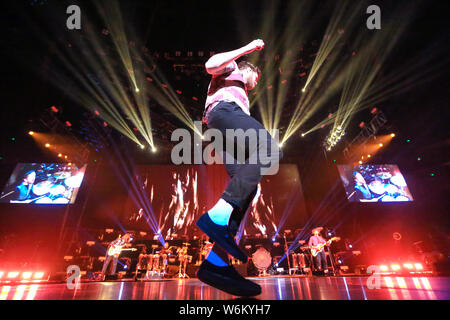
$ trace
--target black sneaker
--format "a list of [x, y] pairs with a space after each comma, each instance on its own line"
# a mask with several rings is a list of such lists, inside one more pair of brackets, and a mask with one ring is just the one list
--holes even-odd
[[227, 226], [221, 226], [213, 222], [210, 218], [207, 212], [206, 212], [197, 220], [196, 224], [203, 232], [209, 236], [212, 241], [210, 242], [215, 242], [226, 251], [233, 256], [238, 259], [245, 263], [247, 262], [248, 258], [239, 248], [236, 243], [232, 234]]
[[244, 297], [255, 296], [261, 294], [261, 287], [257, 284], [241, 276], [232, 266], [220, 267], [214, 265], [205, 259], [197, 272], [197, 276], [199, 280], [215, 288], [236, 296], [246, 296]]

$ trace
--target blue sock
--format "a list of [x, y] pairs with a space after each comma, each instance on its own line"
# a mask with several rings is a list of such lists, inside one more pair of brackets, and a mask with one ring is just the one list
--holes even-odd
[[214, 207], [209, 210], [208, 209], [208, 214], [211, 220], [216, 224], [223, 226], [228, 225], [229, 219], [233, 210], [233, 206], [221, 198], [219, 200]]
[[223, 267], [229, 266], [228, 265], [228, 263], [227, 263], [220, 258], [215, 252], [211, 250], [209, 254], [206, 259], [207, 261], [216, 266]]

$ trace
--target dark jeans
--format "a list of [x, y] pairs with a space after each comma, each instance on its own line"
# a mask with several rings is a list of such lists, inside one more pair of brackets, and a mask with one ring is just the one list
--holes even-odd
[[316, 269], [319, 270], [327, 270], [328, 267], [326, 257], [325, 251], [321, 251], [316, 257], [314, 257]]
[[[231, 180], [221, 197], [239, 211], [243, 215], [248, 207], [254, 196], [258, 185], [262, 177], [261, 169], [269, 167], [274, 164], [278, 165], [282, 155], [277, 143], [265, 129], [263, 125], [255, 119], [243, 112], [237, 104], [228, 102], [221, 102], [208, 113], [207, 118], [208, 128], [218, 129], [224, 137], [224, 150], [227, 150], [226, 146], [234, 146], [234, 152], [245, 152], [245, 162], [239, 163], [228, 154], [223, 157], [226, 170], [230, 176]], [[236, 137], [231, 141], [226, 141], [226, 129], [242, 129], [244, 132], [250, 129], [254, 129], [258, 131], [256, 143], [251, 143], [246, 139], [244, 145]], [[259, 155], [256, 163], [251, 162], [249, 157]], [[264, 137], [260, 137], [259, 132], [261, 128], [265, 133]], [[259, 158], [260, 154], [264, 156], [264, 162]], [[232, 163], [226, 163], [232, 158]], [[269, 165], [263, 163], [269, 161]]]

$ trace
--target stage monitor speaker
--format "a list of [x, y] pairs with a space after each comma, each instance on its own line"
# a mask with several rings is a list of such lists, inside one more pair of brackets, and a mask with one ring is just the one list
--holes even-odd
[[65, 282], [67, 278], [67, 273], [65, 272], [57, 272], [50, 274], [49, 281], [52, 281]]

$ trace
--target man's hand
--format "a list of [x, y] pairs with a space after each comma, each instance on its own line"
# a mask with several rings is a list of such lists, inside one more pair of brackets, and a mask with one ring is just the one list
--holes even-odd
[[252, 52], [256, 50], [261, 50], [264, 48], [264, 44], [263, 40], [259, 39], [255, 40], [254, 40], [247, 45], [246, 48], [247, 48], [246, 52], [247, 54]]

